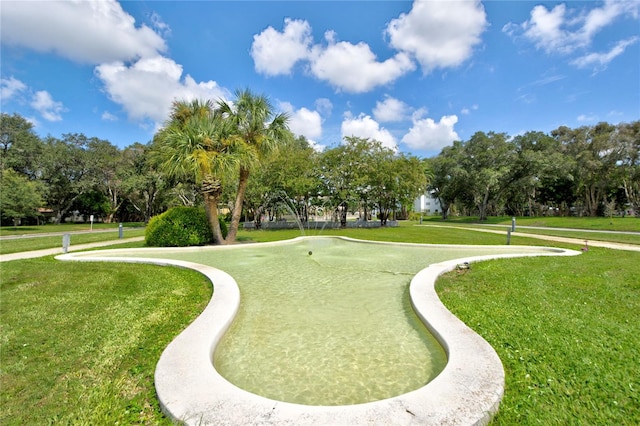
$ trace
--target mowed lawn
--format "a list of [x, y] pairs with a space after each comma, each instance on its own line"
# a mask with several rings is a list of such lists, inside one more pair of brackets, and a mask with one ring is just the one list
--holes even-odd
[[0, 265], [2, 272], [0, 315], [0, 425], [84, 424], [89, 425], [124, 424], [168, 424], [159, 409], [153, 384], [154, 369], [161, 353], [171, 340], [203, 310], [211, 295], [211, 284], [196, 271], [147, 265], [61, 262], [49, 257], [30, 260], [5, 262]]
[[[0, 425], [44, 424], [171, 424], [159, 410], [153, 386], [154, 367], [163, 349], [204, 308], [212, 293], [211, 285], [197, 272], [174, 268], [145, 265], [60, 262], [50, 257], [1, 263], [0, 306]], [[463, 273], [453, 272], [439, 279], [438, 290], [446, 305], [492, 344], [502, 359], [506, 373], [506, 391], [495, 424], [640, 424], [640, 320], [640, 253], [593, 248], [578, 257], [528, 258], [482, 262]], [[357, 238], [393, 241], [469, 244], [505, 244], [504, 236], [459, 230], [406, 225], [394, 229], [330, 231]], [[295, 237], [300, 232], [241, 232], [242, 239], [260, 241]], [[511, 244], [554, 244], [513, 236]]]
[[447, 274], [438, 281], [437, 290], [444, 304], [457, 316], [486, 339], [496, 350], [502, 361], [506, 374], [505, 394], [499, 411], [492, 424], [499, 425], [640, 425], [640, 252], [626, 252], [593, 248], [578, 257], [525, 258], [510, 261], [497, 260], [474, 264], [469, 272]]

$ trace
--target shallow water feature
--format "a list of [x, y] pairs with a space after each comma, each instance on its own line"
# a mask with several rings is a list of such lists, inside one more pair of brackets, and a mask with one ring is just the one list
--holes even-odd
[[416, 316], [409, 302], [408, 284], [418, 268], [407, 261], [406, 250], [335, 240], [326, 240], [244, 251], [235, 266], [224, 267], [239, 283], [242, 298], [240, 313], [215, 353], [214, 364], [219, 373], [241, 388], [273, 399], [309, 405], [348, 405], [392, 397], [423, 386], [441, 371], [446, 361], [444, 350]]
[[[150, 263], [191, 268], [207, 276], [214, 285], [214, 296], [200, 315], [165, 348], [156, 366], [154, 382], [161, 410], [174, 421], [191, 425], [212, 424], [395, 424], [400, 425], [487, 424], [497, 410], [504, 391], [505, 373], [497, 353], [486, 341], [449, 312], [439, 300], [434, 288], [436, 277], [466, 262], [528, 256], [579, 256], [579, 251], [531, 246], [434, 246], [357, 241], [339, 237], [308, 237], [282, 242], [245, 245], [155, 249], [119, 249], [70, 253], [55, 257], [60, 260]], [[437, 374], [437, 364], [422, 363], [423, 357], [431, 361], [444, 354], [437, 344], [432, 352], [427, 351], [433, 341], [413, 314], [410, 304], [447, 349], [446, 366]], [[417, 340], [417, 351], [404, 349]], [[387, 302], [399, 310], [388, 311]], [[228, 381], [216, 368], [224, 369]], [[399, 278], [387, 283], [385, 277]], [[342, 355], [331, 361], [334, 352]], [[283, 388], [270, 386], [277, 381]], [[310, 377], [317, 370], [325, 373]], [[352, 332], [339, 337], [343, 330]], [[356, 370], [356, 375], [342, 377]], [[225, 368], [226, 361], [235, 361]]]
[[312, 238], [275, 245], [249, 245], [230, 247], [224, 250], [178, 251], [158, 256], [210, 265], [226, 271], [237, 281], [241, 292], [240, 310], [233, 324], [214, 353], [214, 366], [222, 376], [240, 388], [272, 399], [308, 405], [350, 405], [390, 398], [422, 387], [431, 380], [445, 367], [446, 357], [443, 349], [413, 312], [408, 293], [409, 282], [416, 273], [430, 264], [456, 258], [500, 252], [499, 248], [409, 245], [358, 242], [332, 238]]

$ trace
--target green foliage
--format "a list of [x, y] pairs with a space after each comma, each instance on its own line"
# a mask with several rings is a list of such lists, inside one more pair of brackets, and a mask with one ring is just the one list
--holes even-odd
[[0, 171], [0, 216], [4, 219], [10, 219], [16, 224], [20, 219], [28, 217], [35, 217], [38, 213], [37, 208], [41, 207], [42, 199], [41, 197], [42, 189], [38, 182], [30, 181], [25, 177], [9, 169]]
[[174, 247], [195, 246], [208, 244], [213, 242], [213, 237], [209, 225], [208, 219], [204, 209], [189, 207], [175, 207], [151, 219], [146, 229], [145, 237], [147, 246]]
[[33, 130], [34, 125], [18, 114], [9, 115], [5, 113], [0, 113], [0, 169], [5, 170], [10, 168], [17, 172], [26, 176], [30, 179], [36, 179], [39, 170], [41, 166], [43, 155], [43, 143]]
[[309, 205], [317, 201], [314, 196], [318, 194], [320, 183], [317, 165], [319, 155], [303, 136], [284, 140], [279, 148], [268, 153], [252, 171], [244, 201], [244, 207], [248, 217], [259, 223], [262, 214], [268, 212], [270, 218], [275, 215], [276, 207], [285, 197], [302, 221], [307, 221], [309, 214]]
[[507, 134], [490, 132], [486, 134], [482, 132], [476, 132], [465, 145], [465, 155], [462, 159], [462, 166], [464, 170], [463, 179], [469, 191], [467, 203], [477, 208], [481, 220], [486, 220], [488, 213], [489, 202], [496, 200], [499, 195], [507, 186], [509, 175], [514, 159], [513, 145], [507, 141]]
[[433, 174], [430, 189], [441, 202], [445, 219], [449, 208], [454, 208], [466, 215], [479, 215], [484, 221], [489, 216], [507, 213], [513, 215], [540, 215], [553, 209], [556, 215], [602, 216], [609, 205], [611, 213], [633, 210], [640, 212], [640, 160], [640, 122], [612, 124], [605, 123], [573, 129], [562, 126], [548, 134], [533, 131], [511, 138], [502, 133], [488, 132], [477, 132], [467, 141], [456, 141], [450, 146], [445, 147], [440, 154], [429, 161]]
[[148, 146], [136, 143], [126, 148], [123, 153], [125, 168], [129, 171], [123, 180], [122, 186], [127, 199], [121, 211], [121, 215], [129, 209], [134, 215], [138, 212], [140, 219], [147, 223], [152, 216], [166, 210], [170, 191], [178, 193], [178, 189], [185, 186], [181, 183], [172, 185], [169, 179], [157, 168], [157, 154], [154, 150], [154, 145], [152, 141]]
[[224, 238], [221, 228], [214, 224], [219, 223], [217, 206], [224, 187], [225, 181], [237, 168], [243, 153], [241, 144], [235, 139], [230, 137], [231, 127], [229, 122], [214, 114], [214, 107], [211, 101], [202, 102], [195, 100], [191, 102], [174, 102], [169, 120], [165, 123], [165, 127], [155, 135], [155, 149], [160, 168], [170, 176], [180, 181], [193, 179], [199, 187], [199, 191], [202, 195], [213, 227], [212, 231], [215, 243], [224, 243]]
[[374, 208], [378, 210], [378, 217], [384, 225], [392, 212], [399, 209], [406, 213], [414, 199], [425, 191], [427, 183], [427, 175], [424, 164], [417, 157], [396, 153], [391, 149], [384, 146], [379, 141], [351, 136], [346, 137], [342, 145], [324, 151], [320, 157], [321, 190], [324, 198], [330, 200], [333, 207], [340, 206], [340, 220], [343, 226], [346, 222], [347, 206], [350, 211], [362, 211], [367, 217]]
[[90, 215], [95, 215], [96, 218], [105, 218], [110, 211], [110, 205], [108, 197], [106, 196], [104, 192], [96, 190], [91, 190], [83, 193], [75, 199], [72, 205], [73, 209], [78, 211], [84, 218], [85, 222], [89, 221]]
[[418, 221], [419, 221], [425, 217], [427, 215], [423, 213], [411, 211], [412, 212], [409, 212], [408, 220], [413, 222]]
[[[586, 216], [640, 215], [640, 121], [614, 124], [603, 123], [573, 129], [563, 126], [550, 132], [530, 131], [514, 137], [494, 132], [476, 132], [468, 141], [455, 141], [437, 156], [423, 161], [429, 173], [425, 174], [416, 157], [396, 153], [381, 146], [379, 141], [351, 137], [332, 148], [317, 153], [303, 137], [296, 140], [286, 127], [287, 114], [276, 115], [267, 97], [241, 89], [233, 103], [207, 101], [179, 102], [175, 104], [168, 122], [147, 146], [137, 143], [122, 150], [105, 140], [74, 133], [40, 138], [26, 119], [17, 114], [0, 113], [0, 169], [13, 171], [28, 181], [37, 183], [43, 202], [38, 206], [52, 209], [55, 223], [61, 223], [75, 210], [98, 215], [105, 221], [145, 221], [172, 206], [205, 202], [211, 215], [210, 223], [218, 224], [216, 205], [234, 203], [229, 235], [224, 237], [216, 225], [213, 230], [217, 242], [234, 241], [240, 217], [259, 218], [269, 201], [284, 195], [304, 221], [320, 207], [324, 213], [339, 208], [341, 214], [358, 211], [367, 215], [374, 209], [383, 213], [383, 217], [405, 218], [414, 197], [429, 183], [428, 189], [441, 202], [441, 215], [479, 215], [484, 220], [496, 215], [539, 216], [544, 214]], [[13, 216], [5, 214], [5, 219], [25, 217], [23, 212]]]
[[235, 91], [235, 101], [231, 105], [224, 101], [219, 101], [216, 110], [216, 116], [222, 117], [224, 121], [232, 128], [229, 138], [238, 144], [238, 151], [236, 155], [239, 161], [239, 175], [232, 217], [228, 235], [227, 242], [235, 242], [242, 213], [244, 200], [251, 173], [267, 154], [275, 149], [285, 140], [292, 137], [287, 124], [290, 117], [285, 113], [276, 114], [274, 107], [266, 96], [252, 93], [249, 89]]

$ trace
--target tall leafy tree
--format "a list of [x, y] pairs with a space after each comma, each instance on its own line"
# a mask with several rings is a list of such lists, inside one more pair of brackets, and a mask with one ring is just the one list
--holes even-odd
[[47, 189], [45, 199], [49, 207], [55, 211], [55, 222], [60, 223], [80, 196], [94, 189], [96, 184], [95, 175], [96, 169], [91, 160], [91, 154], [88, 150], [90, 139], [83, 134], [64, 134], [62, 139], [51, 137], [46, 138], [42, 157], [43, 165], [42, 179], [46, 185]]
[[613, 178], [617, 165], [620, 160], [620, 152], [616, 148], [614, 143], [615, 135], [615, 127], [607, 123], [600, 123], [595, 126], [584, 126], [577, 129], [571, 129], [563, 126], [553, 131], [552, 135], [562, 143], [568, 155], [575, 159], [575, 167], [573, 171], [575, 178], [575, 187], [576, 193], [582, 200], [585, 214], [591, 216], [597, 216], [599, 212], [604, 206], [607, 196], [612, 189]]
[[319, 180], [317, 166], [317, 160], [318, 154], [304, 137], [295, 138], [291, 136], [280, 144], [279, 148], [273, 151], [262, 160], [252, 173], [245, 197], [245, 209], [249, 209], [252, 216], [258, 227], [260, 226], [261, 215], [265, 209], [284, 200], [293, 207], [298, 218], [303, 222], [307, 222], [312, 202], [318, 204], [317, 196], [319, 191]]
[[4, 219], [11, 219], [15, 227], [22, 219], [30, 217], [37, 217], [38, 213], [38, 208], [42, 206], [42, 195], [43, 189], [39, 182], [30, 180], [25, 176], [9, 168], [0, 172], [0, 216]]
[[542, 206], [566, 207], [566, 202], [571, 202], [571, 194], [566, 191], [571, 188], [573, 164], [570, 158], [563, 152], [561, 144], [554, 138], [542, 132], [527, 132], [513, 138], [515, 157], [506, 189], [507, 193], [508, 211], [512, 214], [522, 215], [526, 207], [530, 215], [542, 212]]
[[338, 214], [341, 226], [345, 227], [349, 208], [353, 208], [360, 203], [368, 203], [370, 187], [367, 182], [369, 165], [371, 160], [370, 153], [371, 145], [369, 139], [354, 137], [345, 137], [344, 143], [323, 152], [320, 161], [320, 178], [322, 182], [324, 196], [329, 199], [330, 203]]
[[219, 221], [218, 204], [223, 188], [225, 177], [239, 166], [238, 144], [236, 139], [231, 137], [229, 122], [214, 114], [213, 102], [195, 100], [190, 102], [180, 101], [173, 104], [170, 116], [164, 129], [157, 133], [155, 143], [162, 162], [162, 167], [169, 175], [195, 179], [204, 198], [207, 213], [215, 244], [226, 244]]
[[489, 202], [497, 200], [506, 186], [507, 181], [514, 158], [513, 146], [507, 140], [506, 134], [490, 132], [476, 132], [465, 145], [462, 164], [466, 174], [466, 181], [472, 197], [473, 203], [478, 210], [480, 220], [487, 220]]
[[400, 170], [397, 166], [395, 151], [382, 145], [379, 141], [353, 137], [350, 141], [356, 147], [360, 149], [359, 156], [351, 162], [359, 173], [355, 181], [354, 191], [357, 195], [360, 205], [364, 210], [364, 218], [367, 219], [369, 206], [377, 208], [381, 226], [386, 225], [389, 218], [398, 206], [398, 183]]
[[384, 226], [389, 218], [398, 217], [404, 218], [408, 216], [408, 210], [415, 199], [426, 191], [427, 179], [423, 163], [416, 157], [404, 154], [398, 154], [388, 148], [377, 146], [372, 153], [373, 160], [369, 169], [368, 187], [370, 187], [370, 196], [376, 203], [381, 223]]
[[431, 171], [425, 168], [425, 162], [414, 156], [406, 154], [399, 154], [394, 159], [396, 173], [395, 185], [396, 183], [396, 202], [400, 209], [401, 213], [398, 218], [405, 219], [408, 217], [408, 211], [412, 206], [413, 202], [419, 195], [424, 194], [431, 179]]
[[20, 115], [16, 114], [11, 115], [4, 113], [0, 113], [0, 169], [2, 170], [10, 168], [32, 180], [41, 178], [42, 157], [44, 146], [43, 141], [34, 133], [33, 125]]
[[141, 216], [146, 224], [153, 215], [160, 213], [170, 187], [166, 174], [159, 170], [158, 164], [154, 163], [157, 158], [152, 154], [154, 148], [152, 143], [145, 145], [139, 143], [135, 143], [123, 150], [123, 161], [126, 174], [123, 179], [123, 188], [127, 195], [127, 200], [135, 211]]
[[94, 171], [95, 185], [95, 189], [103, 194], [105, 200], [104, 223], [111, 223], [122, 205], [126, 199], [125, 188], [123, 184], [126, 175], [130, 173], [130, 169], [126, 165], [124, 156], [122, 151], [108, 141], [94, 138], [88, 142], [89, 160]]
[[320, 174], [327, 196], [331, 197], [333, 205], [339, 207], [341, 225], [346, 226], [347, 206], [358, 206], [364, 210], [364, 218], [367, 218], [369, 209], [377, 208], [382, 226], [386, 224], [392, 213], [398, 210], [406, 210], [415, 198], [425, 191], [427, 184], [424, 164], [418, 158], [408, 155], [398, 154], [393, 150], [384, 146], [379, 141], [351, 136], [344, 139], [344, 143], [323, 153], [321, 161]]
[[235, 241], [240, 221], [247, 186], [251, 171], [261, 159], [290, 135], [287, 125], [289, 115], [282, 113], [276, 114], [273, 106], [266, 96], [255, 94], [247, 89], [235, 91], [235, 99], [232, 104], [222, 100], [217, 103], [216, 116], [229, 125], [231, 133], [229, 137], [237, 147], [236, 153], [239, 169], [236, 197], [232, 214], [232, 218], [227, 237], [228, 242]]
[[441, 207], [441, 214], [443, 219], [447, 219], [450, 210], [457, 198], [461, 197], [466, 187], [464, 184], [464, 171], [462, 167], [462, 160], [464, 153], [464, 144], [460, 141], [454, 141], [452, 145], [443, 148], [439, 155], [428, 160], [428, 163], [433, 175], [427, 188], [438, 201]]
[[[620, 147], [621, 157], [619, 165], [619, 172], [621, 184], [623, 190], [628, 204], [632, 207], [635, 212], [636, 216], [640, 216], [640, 120], [629, 123], [622, 123], [618, 125], [618, 143]], [[622, 206], [623, 210], [627, 206]]]

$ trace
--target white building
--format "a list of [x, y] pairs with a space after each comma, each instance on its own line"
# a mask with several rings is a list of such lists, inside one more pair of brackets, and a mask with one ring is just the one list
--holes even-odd
[[437, 215], [441, 214], [441, 207], [438, 199], [433, 197], [432, 192], [427, 192], [414, 200], [414, 204], [413, 206], [414, 212], [421, 213], [427, 215]]

